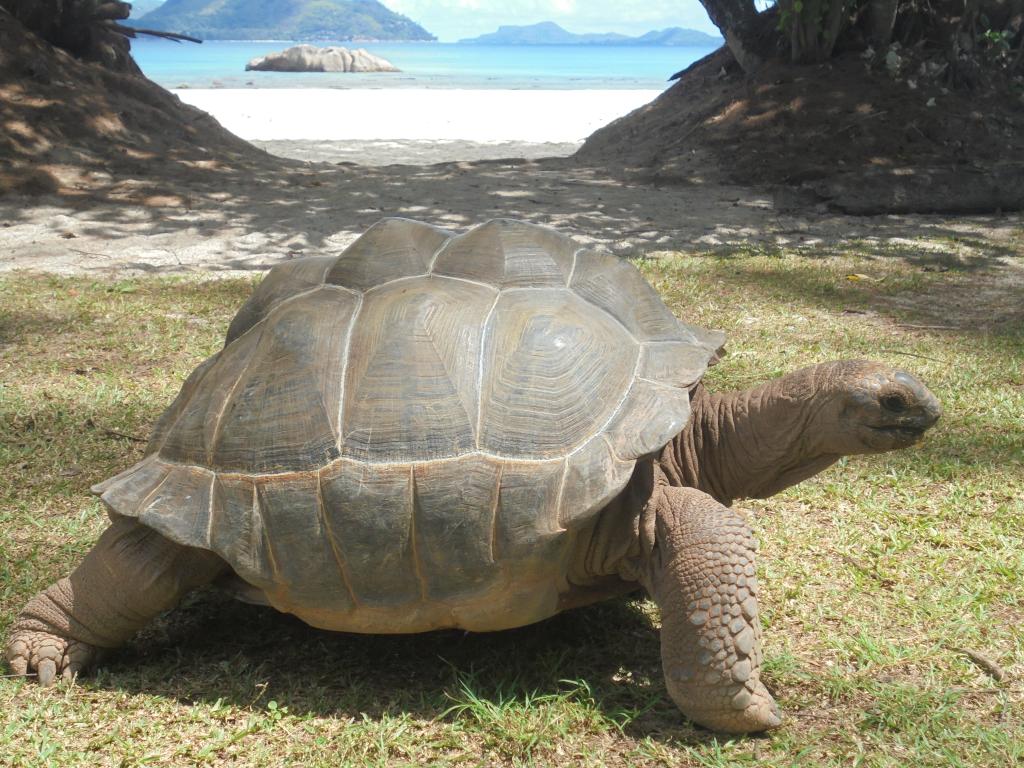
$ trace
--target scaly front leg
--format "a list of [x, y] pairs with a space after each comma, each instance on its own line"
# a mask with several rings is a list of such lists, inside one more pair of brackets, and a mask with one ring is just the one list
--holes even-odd
[[670, 696], [689, 719], [714, 730], [730, 732], [755, 732], [778, 726], [782, 721], [773, 698], [760, 681], [761, 656], [754, 554], [757, 547], [751, 532], [741, 516], [696, 489], [657, 485], [643, 515], [643, 562], [640, 578], [662, 611], [661, 639], [663, 671]]
[[50, 685], [58, 676], [69, 679], [95, 662], [104, 650], [122, 645], [154, 617], [177, 604], [188, 591], [211, 581], [228, 567], [212, 552], [180, 546], [132, 519], [118, 516], [71, 575], [55, 583], [31, 599], [13, 624], [5, 655], [14, 674], [26, 675], [35, 669], [40, 683]]

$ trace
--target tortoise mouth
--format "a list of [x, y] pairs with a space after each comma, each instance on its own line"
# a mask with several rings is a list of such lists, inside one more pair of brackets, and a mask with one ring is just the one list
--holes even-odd
[[884, 434], [904, 440], [915, 441], [919, 440], [924, 434], [928, 427], [908, 424], [898, 425], [870, 426], [870, 429], [878, 433]]

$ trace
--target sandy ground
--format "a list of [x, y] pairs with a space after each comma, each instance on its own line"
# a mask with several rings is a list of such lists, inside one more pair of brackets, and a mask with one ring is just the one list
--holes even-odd
[[683, 187], [656, 187], [626, 184], [564, 159], [490, 161], [368, 167], [309, 164], [256, 182], [228, 177], [219, 185], [179, 189], [179, 195], [131, 203], [82, 199], [69, 204], [65, 197], [0, 198], [0, 270], [25, 269], [102, 275], [182, 272], [201, 270], [235, 273], [265, 269], [286, 258], [340, 251], [381, 216], [407, 216], [458, 230], [499, 215], [547, 224], [627, 256], [670, 250], [703, 251], [740, 246], [800, 247], [813, 254], [844, 243], [885, 254], [893, 245], [931, 255], [939, 253], [958, 263], [981, 264], [1024, 254], [1024, 222], [1020, 215], [945, 218], [933, 216], [848, 217], [819, 212], [791, 211], [768, 193], [710, 182]]
[[[839, 246], [886, 255], [897, 245], [903, 253], [969, 265], [1003, 262], [1024, 255], [1024, 217], [1019, 214], [968, 217], [914, 216], [850, 217], [812, 208], [789, 194], [727, 184], [711, 158], [694, 156], [689, 175], [669, 187], [626, 181], [567, 157], [577, 143], [565, 140], [575, 107], [638, 92], [581, 92], [580, 102], [556, 108], [548, 91], [515, 92], [518, 127], [547, 126], [534, 140], [502, 138], [491, 128], [468, 140], [454, 135], [426, 140], [416, 131], [420, 115], [409, 111], [408, 91], [379, 91], [390, 99], [388, 109], [358, 116], [360, 123], [381, 129], [396, 122], [395, 112], [407, 109], [405, 136], [364, 140], [272, 138], [261, 145], [275, 154], [300, 160], [269, 160], [262, 169], [193, 171], [185, 164], [153, 184], [108, 177], [105, 187], [34, 197], [0, 196], [0, 271], [18, 269], [105, 275], [207, 271], [229, 274], [265, 269], [284, 258], [338, 252], [384, 215], [411, 217], [459, 230], [494, 217], [512, 217], [549, 225], [627, 256], [675, 250], [694, 252], [741, 247], [801, 248], [811, 255]], [[449, 109], [476, 116], [482, 106], [463, 94]], [[283, 92], [246, 91], [281, 111], [288, 105], [275, 101]], [[236, 103], [236, 113], [220, 108], [222, 123], [245, 117]]]

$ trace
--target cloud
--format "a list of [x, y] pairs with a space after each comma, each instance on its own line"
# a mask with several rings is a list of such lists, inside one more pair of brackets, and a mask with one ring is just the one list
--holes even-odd
[[682, 26], [713, 33], [717, 31], [698, 0], [647, 0], [635, 3], [625, 3], [619, 0], [491, 0], [381, 0], [388, 8], [408, 16], [444, 40], [452, 40], [493, 31], [502, 24], [522, 25], [551, 20], [574, 32], [618, 32], [634, 34], [671, 26]]

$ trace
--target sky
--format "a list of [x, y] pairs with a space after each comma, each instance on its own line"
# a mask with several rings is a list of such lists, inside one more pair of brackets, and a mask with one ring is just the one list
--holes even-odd
[[636, 35], [656, 29], [677, 26], [719, 34], [698, 0], [379, 0], [390, 9], [405, 15], [420, 24], [444, 43], [495, 31], [500, 25], [524, 25], [552, 20], [571, 32], [614, 32]]

